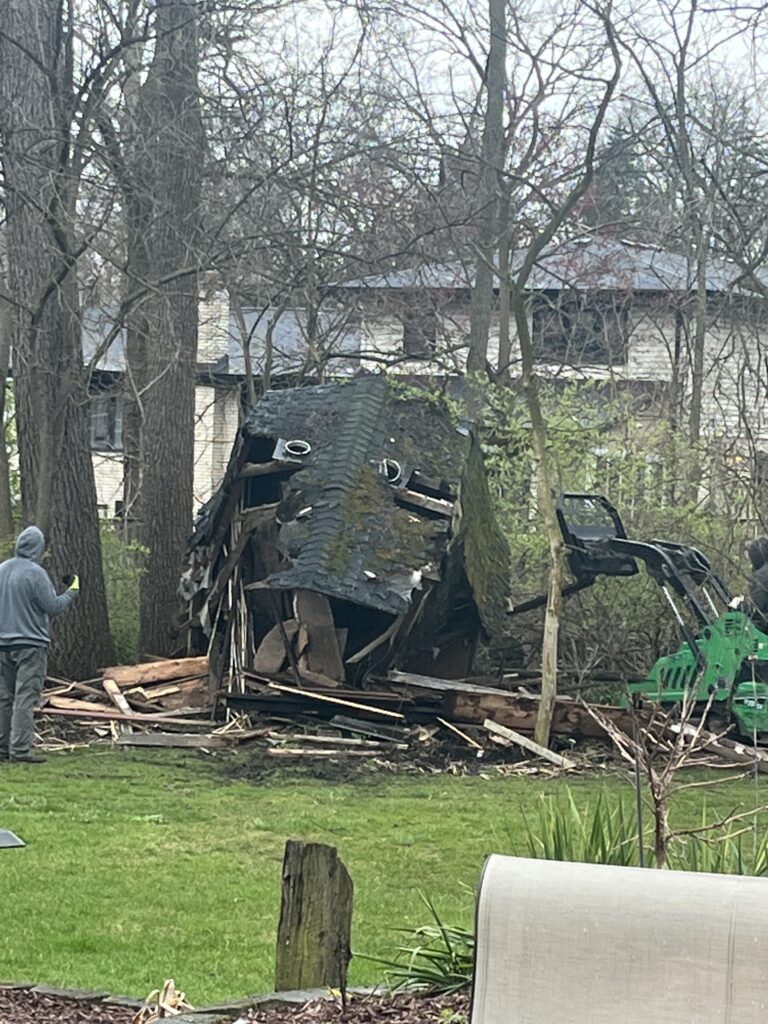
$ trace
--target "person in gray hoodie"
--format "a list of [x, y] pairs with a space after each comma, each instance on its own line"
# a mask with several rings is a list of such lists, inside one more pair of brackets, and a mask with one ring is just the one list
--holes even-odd
[[31, 526], [21, 532], [16, 542], [15, 556], [0, 564], [0, 759], [40, 764], [46, 760], [43, 756], [33, 754], [34, 731], [33, 714], [41, 696], [47, 669], [47, 657], [50, 640], [49, 619], [71, 607], [79, 591], [79, 582], [76, 576], [67, 579], [68, 590], [58, 596], [47, 572], [39, 563], [47, 544], [41, 529]]

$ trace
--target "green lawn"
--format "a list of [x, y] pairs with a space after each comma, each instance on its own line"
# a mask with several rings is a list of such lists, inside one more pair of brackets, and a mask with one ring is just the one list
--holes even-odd
[[[55, 756], [44, 766], [0, 765], [0, 825], [17, 831], [29, 844], [26, 850], [0, 852], [0, 905], [3, 912], [1, 978], [35, 981], [142, 995], [172, 976], [196, 1004], [271, 989], [282, 851], [286, 838], [312, 839], [337, 846], [356, 886], [353, 944], [356, 953], [387, 955], [396, 941], [394, 929], [427, 921], [419, 891], [429, 894], [448, 923], [470, 923], [472, 892], [487, 852], [526, 852], [521, 830], [522, 814], [534, 810], [538, 795], [564, 789], [565, 783], [441, 776], [376, 780], [342, 785], [313, 780], [253, 784], [231, 780], [220, 765], [197, 755], [94, 750]], [[707, 797], [712, 813], [768, 802], [768, 781], [761, 780], [759, 793], [753, 782], [725, 782]], [[593, 795], [602, 785], [632, 797], [625, 781], [610, 778], [573, 780], [570, 784], [578, 800]], [[677, 817], [700, 824], [703, 794], [693, 789], [677, 803]], [[379, 981], [377, 966], [360, 959], [353, 961], [351, 983]]]

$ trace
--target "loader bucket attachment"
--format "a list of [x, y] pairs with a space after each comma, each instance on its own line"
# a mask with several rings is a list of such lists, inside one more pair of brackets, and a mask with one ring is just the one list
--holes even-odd
[[593, 579], [598, 576], [610, 576], [629, 577], [638, 573], [638, 567], [634, 557], [612, 548], [611, 541], [626, 540], [626, 533], [617, 510], [603, 496], [584, 494], [565, 493], [560, 496], [556, 511], [561, 532], [567, 549], [570, 568], [576, 579]]

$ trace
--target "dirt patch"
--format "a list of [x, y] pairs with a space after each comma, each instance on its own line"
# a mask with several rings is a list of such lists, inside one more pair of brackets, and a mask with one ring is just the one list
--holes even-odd
[[83, 1002], [43, 995], [30, 991], [0, 989], [0, 1021], [4, 1024], [130, 1024], [135, 1011], [122, 1007], [109, 1006], [99, 1002]]
[[436, 1022], [455, 1024], [465, 1024], [469, 1015], [469, 997], [465, 993], [429, 998], [411, 995], [390, 997], [380, 996], [355, 997], [344, 1008], [340, 1000], [317, 1000], [299, 1008], [264, 1011], [252, 1011], [241, 1019], [252, 1024], [332, 1024], [337, 1021], [341, 1024], [432, 1024]]
[[381, 752], [374, 757], [339, 756], [335, 757], [316, 757], [300, 754], [277, 758], [270, 755], [266, 749], [260, 746], [239, 754], [236, 759], [226, 762], [224, 770], [231, 777], [256, 783], [294, 779], [309, 779], [334, 783], [380, 783], [383, 778], [399, 776], [419, 776], [442, 775], [501, 777], [519, 770], [519, 765], [511, 761], [509, 752], [500, 752], [490, 748], [481, 759], [472, 752], [429, 745], [423, 751], [412, 748], [406, 751]]

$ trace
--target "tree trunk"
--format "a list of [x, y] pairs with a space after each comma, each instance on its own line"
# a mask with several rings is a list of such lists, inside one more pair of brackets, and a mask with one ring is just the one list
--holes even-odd
[[0, 544], [5, 548], [13, 537], [14, 529], [8, 445], [5, 425], [6, 415], [6, 403], [13, 323], [12, 318], [12, 305], [6, 300], [7, 290], [4, 278], [0, 271]]
[[489, 0], [490, 32], [490, 43], [486, 74], [486, 112], [481, 150], [481, 167], [479, 197], [480, 203], [479, 225], [477, 239], [478, 256], [470, 310], [470, 344], [467, 365], [468, 372], [481, 372], [486, 369], [489, 334], [494, 300], [494, 282], [493, 259], [498, 240], [498, 201], [504, 156], [504, 103], [506, 79], [506, 0]]
[[132, 152], [133, 227], [129, 257], [130, 288], [149, 282], [153, 285], [129, 324], [129, 373], [133, 391], [129, 420], [129, 437], [134, 463], [131, 500], [138, 514], [138, 536], [148, 552], [147, 572], [142, 578], [140, 594], [140, 648], [170, 655], [175, 647], [173, 635], [179, 603], [177, 589], [193, 512], [195, 389], [198, 313], [197, 241], [199, 234], [203, 132], [198, 100], [198, 59], [197, 4], [192, 0], [158, 0], [155, 13], [156, 44], [153, 59], [137, 103], [136, 138]]
[[696, 284], [694, 318], [693, 347], [691, 358], [691, 386], [689, 428], [689, 440], [694, 451], [689, 474], [688, 487], [690, 500], [697, 501], [702, 480], [702, 469], [700, 460], [696, 458], [695, 451], [701, 438], [703, 401], [704, 365], [708, 310], [708, 302], [706, 278], [707, 270], [707, 261], [704, 243], [704, 232], [700, 226], [697, 231], [696, 254]]
[[535, 742], [548, 747], [557, 691], [559, 626], [562, 606], [562, 593], [565, 571], [564, 559], [565, 551], [556, 513], [556, 502], [548, 457], [546, 424], [541, 405], [537, 380], [534, 370], [533, 346], [528, 320], [528, 309], [525, 295], [518, 287], [513, 293], [514, 311], [522, 364], [522, 384], [531, 421], [532, 443], [536, 475], [539, 512], [544, 524], [549, 549], [547, 600], [542, 647], [542, 671], [541, 700], [534, 733]]
[[499, 239], [498, 256], [499, 278], [499, 341], [497, 375], [497, 380], [500, 384], [509, 385], [511, 378], [511, 277], [510, 258], [509, 214], [510, 204], [508, 192], [505, 190], [499, 204]]
[[4, 0], [4, 34], [0, 50], [0, 116], [3, 128], [3, 162], [6, 191], [9, 291], [15, 303], [12, 334], [17, 419], [24, 519], [39, 524], [50, 540], [47, 565], [55, 582], [66, 572], [78, 572], [82, 581], [81, 597], [73, 609], [54, 626], [51, 665], [60, 675], [93, 676], [98, 666], [113, 659], [106, 604], [93, 467], [86, 432], [87, 382], [82, 361], [81, 326], [73, 235], [77, 183], [69, 172], [68, 149], [71, 127], [71, 37], [63, 26], [66, 20], [59, 0]]
[[278, 931], [275, 986], [277, 991], [328, 987], [345, 989], [348, 965], [351, 958], [350, 948], [353, 890], [351, 878], [334, 848], [322, 844], [288, 841], [285, 848], [280, 919]]

